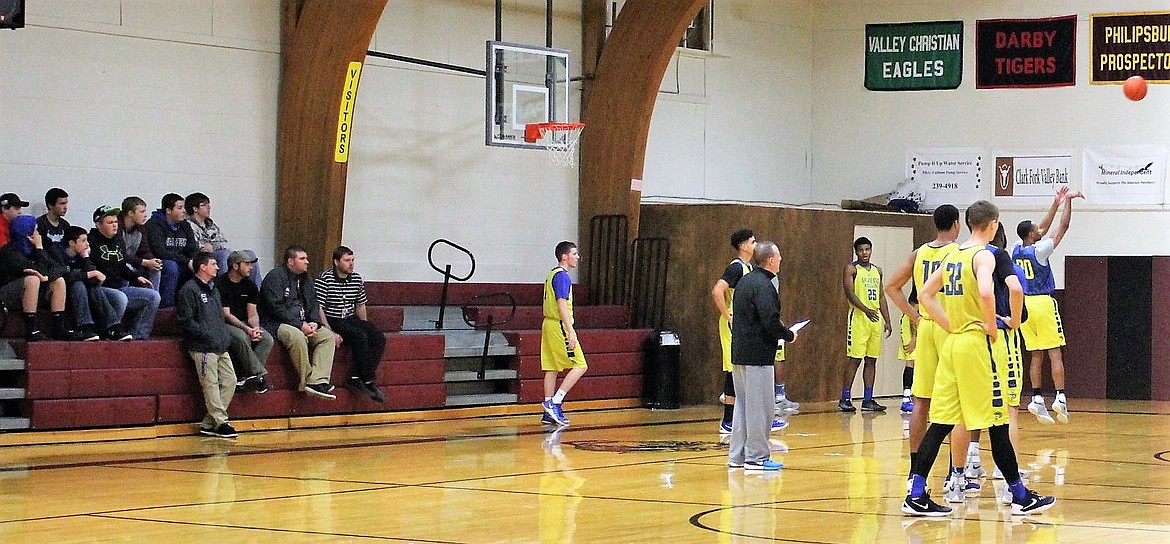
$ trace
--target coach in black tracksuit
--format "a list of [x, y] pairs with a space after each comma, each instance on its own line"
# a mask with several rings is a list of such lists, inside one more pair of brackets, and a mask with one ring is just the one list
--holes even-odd
[[207, 412], [200, 429], [201, 434], [231, 438], [237, 434], [228, 423], [227, 409], [235, 392], [236, 377], [228, 351], [231, 339], [226, 323], [220, 294], [211, 283], [217, 275], [218, 265], [209, 252], [199, 252], [192, 261], [195, 276], [183, 285], [176, 294], [177, 315], [182, 335], [182, 343], [194, 362], [204, 396]]
[[754, 269], [739, 281], [732, 302], [735, 319], [732, 329], [731, 355], [733, 381], [737, 394], [734, 408], [729, 458], [729, 467], [743, 466], [746, 470], [776, 470], [780, 466], [769, 460], [769, 438], [774, 410], [774, 362], [778, 341], [782, 339], [791, 343], [796, 337], [780, 320], [780, 300], [772, 281], [779, 271], [781, 258], [777, 246], [771, 242], [757, 242], [752, 259]]

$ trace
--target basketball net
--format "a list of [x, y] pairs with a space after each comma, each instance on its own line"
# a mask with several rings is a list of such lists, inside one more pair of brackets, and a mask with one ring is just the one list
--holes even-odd
[[547, 150], [550, 163], [556, 166], [567, 167], [574, 167], [576, 160], [578, 143], [585, 125], [581, 123], [537, 123], [526, 125], [525, 140], [531, 143], [541, 143]]

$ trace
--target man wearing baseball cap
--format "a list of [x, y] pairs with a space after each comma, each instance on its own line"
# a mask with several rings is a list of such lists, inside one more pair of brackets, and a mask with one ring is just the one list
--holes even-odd
[[17, 195], [13, 193], [6, 193], [0, 196], [0, 228], [0, 247], [6, 245], [10, 240], [9, 229], [10, 221], [21, 214], [22, 208], [29, 207], [29, 202], [23, 200]]
[[258, 308], [260, 297], [259, 289], [250, 277], [257, 259], [252, 250], [237, 250], [230, 253], [227, 258], [228, 269], [215, 282], [221, 295], [224, 312], [232, 342], [229, 350], [237, 376], [237, 387], [248, 387], [257, 393], [265, 393], [270, 388], [265, 378], [267, 372], [265, 363], [274, 341], [272, 335], [260, 326]]

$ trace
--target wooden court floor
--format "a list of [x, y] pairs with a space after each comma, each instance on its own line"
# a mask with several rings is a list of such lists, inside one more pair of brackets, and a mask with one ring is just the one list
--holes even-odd
[[[1013, 519], [995, 502], [991, 488], [1003, 483], [986, 479], [984, 492], [942, 520], [918, 520], [901, 515], [908, 450], [899, 413], [840, 415], [824, 405], [789, 418], [790, 427], [773, 435], [776, 456], [787, 467], [774, 475], [755, 475], [726, 469], [726, 446], [719, 443], [716, 406], [657, 412], [638, 409], [570, 413], [574, 425], [557, 434], [544, 433], [535, 415], [340, 428], [246, 433], [236, 442], [194, 437], [0, 448], [0, 543], [49, 542], [327, 542], [370, 541], [445, 543], [546, 542], [906, 542], [1137, 543], [1170, 541], [1170, 403], [1074, 400], [1071, 424], [1045, 427], [1024, 416], [1021, 466], [1032, 469], [1031, 487], [1058, 496], [1058, 504], [1045, 515]], [[930, 487], [941, 489], [938, 466]]]

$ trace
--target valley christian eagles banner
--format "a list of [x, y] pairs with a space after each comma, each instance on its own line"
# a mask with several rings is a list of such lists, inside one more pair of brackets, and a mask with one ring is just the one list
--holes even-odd
[[981, 188], [982, 178], [982, 150], [967, 148], [929, 148], [925, 149], [908, 149], [906, 156], [906, 179], [917, 184], [924, 194], [924, 209], [932, 210], [943, 204], [951, 204], [963, 209], [972, 202], [984, 198], [984, 192]]
[[1075, 86], [1076, 15], [1060, 17], [1037, 19], [1011, 19], [977, 20], [976, 25], [976, 88], [1009, 88]]
[[962, 77], [963, 45], [963, 21], [958, 21], [927, 22], [887, 24], [867, 24], [865, 44], [865, 89], [877, 91], [952, 89], [959, 87]]
[[1089, 147], [1085, 149], [1083, 166], [1084, 190], [1087, 200], [1097, 204], [1113, 204], [1156, 205], [1165, 203], [1165, 183], [1167, 159], [1167, 146], [1136, 146]]
[[1069, 185], [1073, 151], [1069, 149], [1031, 149], [1027, 150], [994, 150], [992, 154], [994, 158], [993, 168], [991, 173], [994, 177], [994, 186], [993, 193], [998, 201], [1010, 200], [1010, 204], [1042, 205], [1051, 202], [1059, 186]]

